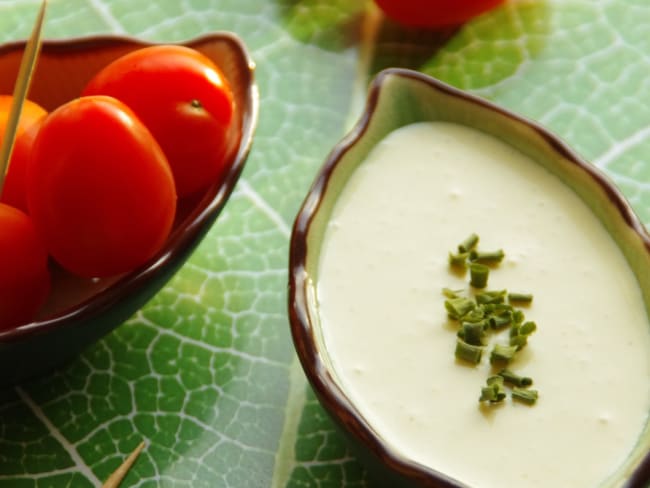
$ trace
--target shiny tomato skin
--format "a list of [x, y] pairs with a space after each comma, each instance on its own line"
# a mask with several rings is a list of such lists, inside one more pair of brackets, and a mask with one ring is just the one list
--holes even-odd
[[51, 256], [64, 268], [77, 275], [85, 277], [105, 277], [130, 271], [143, 264], [161, 249], [171, 229], [176, 209], [176, 194], [172, 175], [164, 154], [151, 134], [126, 105], [111, 97], [95, 96], [76, 99], [61, 106], [48, 115], [37, 135], [32, 151], [27, 177], [29, 210]]
[[[26, 170], [32, 145], [37, 132], [47, 113], [45, 109], [33, 101], [25, 100], [22, 109], [11, 158], [0, 197], [0, 201], [27, 212], [27, 201], [25, 185]], [[3, 139], [13, 98], [9, 95], [0, 95], [0, 146]]]
[[104, 94], [118, 98], [129, 106], [150, 130], [166, 154], [174, 175], [178, 196], [186, 196], [205, 188], [222, 177], [227, 169], [229, 160], [238, 142], [240, 135], [234, 119], [235, 103], [232, 91], [225, 77], [217, 66], [208, 58], [194, 49], [176, 45], [156, 45], [137, 50], [117, 59], [96, 74], [83, 91], [84, 95]]
[[375, 0], [375, 2], [387, 16], [397, 22], [408, 26], [419, 27], [441, 27], [457, 25], [465, 22], [501, 4], [505, 0]]
[[0, 279], [0, 330], [12, 328], [31, 321], [46, 300], [51, 287], [48, 266], [48, 255], [42, 242], [30, 217], [22, 211], [6, 204], [0, 203]]

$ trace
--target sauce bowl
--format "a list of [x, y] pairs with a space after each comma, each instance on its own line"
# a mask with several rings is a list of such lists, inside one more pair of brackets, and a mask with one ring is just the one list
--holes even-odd
[[[426, 466], [414, 461], [394, 447], [364, 415], [340, 379], [326, 345], [318, 296], [319, 264], [326, 230], [336, 203], [351, 177], [373, 149], [391, 132], [409, 124], [421, 122], [449, 122], [474, 129], [493, 137], [522, 153], [563, 182], [581, 199], [601, 223], [620, 249], [637, 281], [646, 310], [650, 309], [650, 238], [645, 228], [622, 195], [604, 174], [582, 159], [558, 138], [539, 125], [480, 98], [454, 88], [423, 74], [405, 69], [392, 68], [380, 72], [370, 86], [366, 107], [358, 123], [330, 153], [310, 189], [294, 222], [290, 244], [288, 308], [292, 338], [300, 361], [307, 377], [320, 402], [338, 426], [351, 440], [351, 445], [379, 483], [388, 486], [462, 487], [466, 485], [445, 473], [444, 466]], [[621, 466], [606, 482], [606, 486], [646, 487], [650, 482], [650, 427], [646, 421], [637, 442]], [[574, 462], [560, 458], [558, 465]], [[388, 349], [383, 355], [389, 360], [392, 353]], [[350, 303], [354, 303], [355, 297], [349, 296]]]
[[[254, 75], [254, 65], [242, 41], [234, 34], [217, 32], [194, 39], [182, 44], [200, 51], [219, 66], [232, 87], [238, 108], [237, 115], [241, 133], [240, 143], [224, 179], [196, 195], [179, 201], [174, 226], [166, 243], [159, 253], [138, 269], [113, 278], [97, 280], [86, 280], [73, 277], [58, 269], [53, 270], [52, 294], [44, 310], [34, 322], [0, 332], [0, 386], [7, 386], [45, 373], [73, 358], [85, 348], [122, 323], [146, 303], [180, 268], [212, 226], [232, 193], [250, 151], [257, 122], [259, 100]], [[129, 37], [104, 36], [44, 42], [33, 78], [29, 98], [49, 111], [79, 96], [83, 87], [99, 70], [115, 59], [129, 52], [153, 44]], [[16, 42], [0, 46], [0, 73], [17, 73], [25, 43]], [[0, 93], [12, 93], [14, 77], [0, 77]]]

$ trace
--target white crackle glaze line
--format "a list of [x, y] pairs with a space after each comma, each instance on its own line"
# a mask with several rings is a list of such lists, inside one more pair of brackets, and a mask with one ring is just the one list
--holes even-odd
[[16, 393], [27, 407], [31, 410], [34, 415], [47, 429], [49, 433], [62, 447], [66, 451], [73, 461], [78, 471], [87, 478], [90, 482], [96, 486], [101, 486], [101, 482], [92, 471], [85, 463], [74, 446], [69, 442], [45, 414], [39, 405], [20, 387], [15, 387]]
[[289, 237], [291, 234], [291, 229], [280, 214], [253, 188], [247, 180], [240, 178], [237, 185], [237, 192], [252, 201], [277, 227], [285, 237]]
[[106, 24], [109, 28], [113, 34], [128, 34], [124, 27], [111, 12], [109, 8], [107, 3], [100, 0], [89, 0], [89, 5], [98, 13], [100, 17]]
[[650, 126], [647, 126], [630, 135], [625, 139], [618, 142], [607, 151], [593, 160], [593, 163], [600, 168], [606, 168], [611, 163], [616, 160], [622, 155], [630, 149], [646, 141], [650, 134]]

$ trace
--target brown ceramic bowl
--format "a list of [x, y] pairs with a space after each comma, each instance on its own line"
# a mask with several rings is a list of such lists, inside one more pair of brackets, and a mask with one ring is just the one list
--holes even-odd
[[[241, 140], [226, 178], [190, 200], [180, 201], [173, 230], [163, 249], [144, 265], [130, 273], [113, 278], [94, 281], [75, 278], [59, 270], [54, 271], [53, 292], [43, 312], [37, 320], [14, 329], [0, 332], [0, 386], [12, 384], [49, 371], [68, 360], [126, 320], [157, 292], [183, 264], [208, 231], [225, 205], [240, 175], [250, 150], [258, 115], [258, 93], [254, 78], [254, 65], [241, 40], [231, 33], [214, 33], [183, 43], [206, 55], [220, 67], [233, 89], [238, 109], [238, 123], [241, 129]], [[78, 96], [92, 76], [113, 60], [128, 52], [151, 44], [136, 39], [123, 37], [94, 37], [80, 39], [44, 42], [33, 80], [29, 98], [50, 110]], [[0, 73], [17, 73], [25, 43], [17, 42], [0, 46]], [[0, 93], [12, 93], [15, 77], [3, 75], [0, 79]]]
[[[650, 237], [621, 194], [601, 173], [574, 153], [556, 137], [541, 127], [499, 107], [417, 72], [395, 68], [382, 71], [371, 85], [366, 108], [356, 126], [330, 153], [309, 192], [294, 222], [290, 245], [288, 306], [292, 336], [297, 353], [307, 377], [321, 403], [344, 433], [352, 440], [351, 444], [382, 485], [393, 486], [463, 487], [462, 482], [445, 475], [443, 470], [418, 464], [394, 448], [363, 415], [339, 379], [323, 337], [323, 325], [320, 319], [317, 286], [319, 275], [319, 260], [325, 232], [333, 207], [350, 177], [375, 146], [392, 131], [412, 123], [431, 121], [444, 121], [464, 125], [489, 134], [514, 147], [548, 170], [573, 189], [605, 226], [623, 252], [640, 285], [646, 309], [650, 309]], [[616, 474], [616, 485], [638, 488], [650, 486], [650, 427], [646, 424], [637, 444], [622, 467]], [[390, 362], [390, 351], [385, 351], [386, 360]]]

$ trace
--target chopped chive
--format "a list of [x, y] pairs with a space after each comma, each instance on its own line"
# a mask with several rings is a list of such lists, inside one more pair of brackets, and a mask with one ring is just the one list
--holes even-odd
[[480, 346], [485, 345], [486, 334], [485, 331], [485, 322], [462, 322], [461, 327], [457, 335], [462, 339], [468, 344], [476, 346]]
[[484, 291], [476, 294], [475, 299], [478, 304], [484, 304], [503, 303], [505, 299], [506, 294], [506, 290], [496, 290], [492, 291]]
[[486, 380], [487, 385], [492, 385], [497, 384], [503, 386], [504, 382], [504, 378], [498, 375], [490, 375]]
[[496, 398], [493, 402], [493, 403], [502, 402], [506, 397], [507, 396], [505, 390], [501, 387], [496, 387], [498, 388], [492, 387], [497, 390], [496, 391]]
[[517, 346], [512, 346], [500, 344], [496, 343], [493, 348], [490, 355], [490, 363], [507, 363], [511, 361], [517, 351]]
[[512, 399], [531, 405], [535, 404], [538, 399], [538, 392], [537, 390], [515, 387], [512, 391]]
[[528, 321], [521, 325], [510, 329], [510, 340], [509, 342], [511, 346], [515, 346], [519, 350], [520, 350], [527, 345], [528, 336], [536, 330], [536, 322]]
[[458, 268], [463, 268], [466, 266], [466, 262], [469, 255], [469, 253], [465, 252], [460, 252], [455, 254], [450, 252], [448, 258], [450, 266]]
[[449, 317], [457, 320], [461, 318], [477, 306], [474, 301], [468, 298], [464, 297], [457, 297], [449, 299], [444, 302], [446, 308], [448, 312]]
[[498, 314], [491, 315], [488, 320], [488, 322], [491, 328], [496, 330], [504, 327], [512, 323], [512, 311], [508, 310], [502, 312]]
[[512, 292], [508, 294], [508, 301], [510, 302], [514, 302], [527, 304], [531, 303], [533, 299], [533, 295], [531, 294], [519, 293], [512, 293]]
[[473, 309], [466, 314], [462, 317], [464, 322], [469, 322], [473, 323], [480, 322], [484, 321], [485, 315], [483, 308], [479, 306]]
[[489, 268], [482, 264], [476, 263], [472, 263], [469, 265], [470, 273], [470, 283], [473, 287], [478, 288], [486, 288], [489, 274]]
[[458, 249], [459, 253], [465, 253], [471, 251], [477, 244], [479, 240], [479, 235], [473, 233], [469, 236], [462, 242], [458, 245]]
[[487, 401], [492, 403], [496, 402], [497, 393], [494, 388], [490, 387], [491, 386], [481, 387], [481, 394], [479, 398], [479, 402], [482, 402]]
[[536, 330], [536, 323], [532, 321], [528, 321], [520, 325], [516, 323], [512, 324], [509, 331], [510, 345], [516, 345], [520, 349], [527, 344], [527, 337]]
[[486, 313], [490, 315], [499, 315], [505, 313], [511, 313], [513, 309], [511, 305], [504, 303], [491, 303], [489, 304], [484, 304], [483, 307]]
[[473, 233], [458, 245], [458, 252], [449, 252], [448, 257], [450, 268], [469, 269], [470, 278], [469, 285], [477, 290], [467, 293], [462, 290], [452, 290], [444, 287], [442, 291], [446, 299], [444, 303], [450, 319], [460, 322], [456, 341], [455, 358], [476, 365], [480, 363], [486, 347], [488, 335], [509, 326], [509, 344], [498, 343], [493, 345], [489, 359], [494, 366], [501, 365], [502, 369], [499, 373], [488, 378], [486, 386], [482, 387], [479, 402], [501, 403], [506, 397], [506, 384], [512, 388], [512, 399], [531, 405], [538, 400], [538, 391], [525, 388], [532, 385], [532, 379], [512, 372], [505, 367], [513, 360], [517, 352], [527, 345], [529, 335], [536, 331], [536, 322], [526, 320], [524, 312], [516, 307], [531, 304], [534, 295], [527, 293], [509, 292], [505, 290], [486, 290], [491, 269], [505, 258], [503, 249], [488, 252], [478, 251], [479, 236]]
[[456, 358], [469, 362], [473, 364], [478, 364], [480, 361], [482, 356], [483, 348], [479, 346], [475, 346], [467, 343], [459, 338], [456, 345], [455, 354]]
[[476, 262], [484, 264], [495, 264], [500, 263], [503, 259], [505, 255], [503, 250], [500, 249], [495, 251], [483, 252], [472, 250], [469, 255], [469, 260], [472, 262]]
[[503, 401], [506, 397], [506, 393], [503, 384], [503, 378], [499, 376], [496, 375], [488, 377], [486, 382], [488, 386], [482, 387], [481, 391], [481, 395], [478, 401], [488, 401], [491, 403], [495, 403]]
[[515, 337], [519, 335], [519, 331], [520, 327], [513, 319], [513, 322], [510, 327], [509, 332], [509, 337]]
[[527, 336], [534, 332], [537, 328], [536, 323], [533, 321], [527, 321], [520, 326], [519, 330], [519, 334]]
[[524, 387], [531, 386], [533, 382], [531, 378], [518, 375], [507, 369], [503, 369], [497, 374], [507, 383], [519, 387]]
[[525, 316], [523, 312], [521, 310], [515, 309], [513, 311], [512, 318], [512, 322], [515, 324], [521, 324], [525, 320]]
[[527, 345], [528, 337], [527, 335], [515, 335], [510, 337], [509, 342], [510, 346], [513, 346], [517, 348], [517, 350], [520, 350]]

